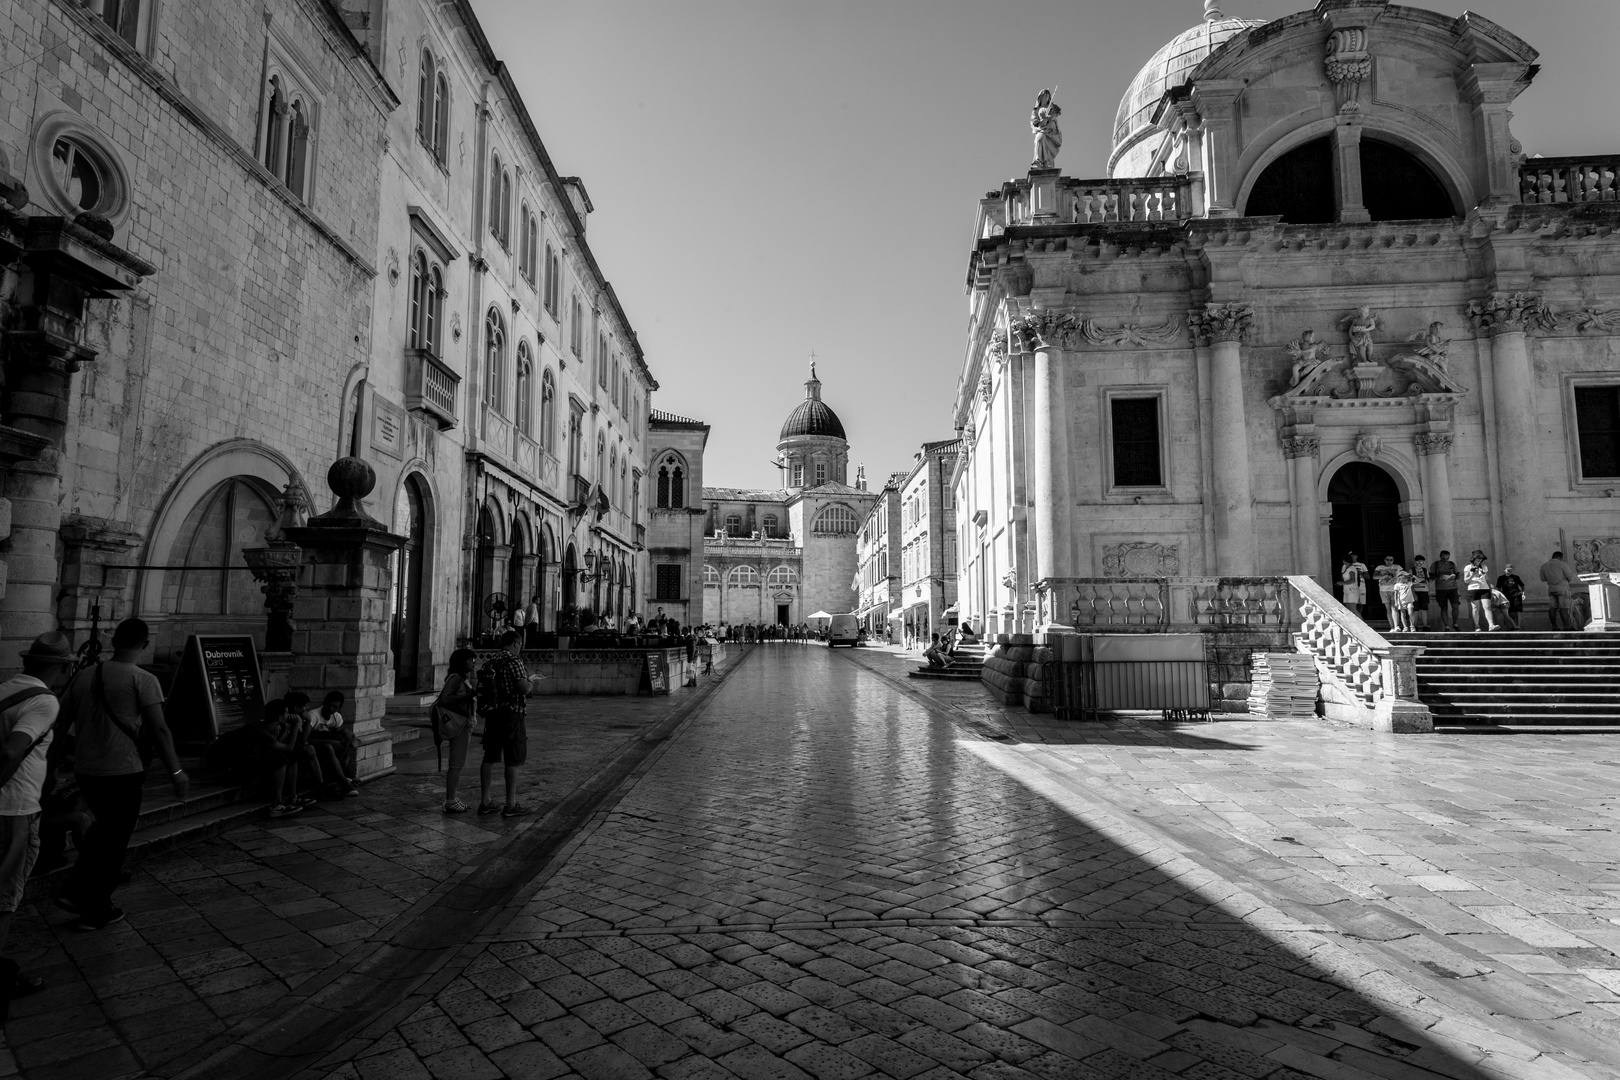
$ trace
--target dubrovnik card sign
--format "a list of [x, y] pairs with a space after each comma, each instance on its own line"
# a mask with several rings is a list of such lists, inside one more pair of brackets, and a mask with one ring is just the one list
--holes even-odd
[[193, 635], [188, 638], [170, 695], [166, 716], [177, 740], [187, 743], [207, 743], [226, 732], [263, 718], [264, 698], [263, 682], [253, 638], [245, 635]]

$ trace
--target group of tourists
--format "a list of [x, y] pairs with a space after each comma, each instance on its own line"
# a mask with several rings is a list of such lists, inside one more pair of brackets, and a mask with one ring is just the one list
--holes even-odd
[[[1375, 589], [1393, 631], [1459, 631], [1461, 603], [1466, 602], [1473, 631], [1521, 630], [1526, 585], [1510, 563], [1493, 580], [1485, 551], [1474, 548], [1467, 563], [1459, 567], [1446, 549], [1432, 565], [1421, 555], [1415, 556], [1410, 566], [1403, 566], [1390, 554], [1370, 570], [1354, 552], [1346, 552], [1339, 569], [1342, 603], [1361, 617]], [[1538, 574], [1549, 590], [1549, 616], [1553, 629], [1578, 630], [1575, 602], [1578, 577], [1564, 560], [1563, 552], [1556, 551]], [[1430, 610], [1435, 611], [1435, 625], [1430, 626]]]

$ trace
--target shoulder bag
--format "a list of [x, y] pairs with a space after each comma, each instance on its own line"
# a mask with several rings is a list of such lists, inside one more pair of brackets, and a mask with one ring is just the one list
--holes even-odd
[[94, 687], [101, 710], [116, 728], [134, 744], [144, 768], [149, 767], [152, 761], [157, 755], [157, 740], [151, 728], [137, 717], [137, 727], [133, 728], [126, 724], [115, 712], [106, 698], [102, 667], [98, 664], [94, 670], [93, 679]]

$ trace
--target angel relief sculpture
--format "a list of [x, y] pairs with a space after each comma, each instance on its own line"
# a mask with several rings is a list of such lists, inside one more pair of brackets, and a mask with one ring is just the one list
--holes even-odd
[[1342, 317], [1338, 324], [1346, 330], [1350, 357], [1355, 364], [1363, 364], [1372, 362], [1373, 332], [1382, 328], [1381, 317], [1368, 306], [1362, 306], [1356, 313]]
[[1318, 355], [1326, 348], [1326, 344], [1317, 340], [1314, 329], [1307, 328], [1299, 339], [1286, 345], [1286, 351], [1294, 360], [1291, 377], [1291, 387], [1298, 387], [1318, 371], [1338, 361], [1332, 357], [1322, 358]]
[[1414, 351], [1418, 356], [1428, 361], [1441, 370], [1445, 370], [1448, 359], [1450, 341], [1443, 336], [1444, 323], [1439, 320], [1430, 323], [1427, 329], [1411, 335], [1407, 340], [1411, 342], [1424, 342]]

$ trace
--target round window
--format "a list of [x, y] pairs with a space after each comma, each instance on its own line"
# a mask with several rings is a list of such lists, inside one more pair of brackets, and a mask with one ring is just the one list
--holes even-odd
[[76, 113], [59, 111], [44, 118], [36, 130], [30, 168], [29, 186], [36, 194], [36, 201], [65, 217], [71, 218], [81, 213], [94, 213], [120, 225], [130, 207], [130, 183], [117, 153], [105, 139], [87, 126]]

